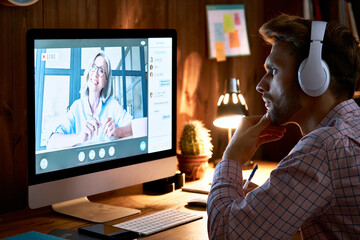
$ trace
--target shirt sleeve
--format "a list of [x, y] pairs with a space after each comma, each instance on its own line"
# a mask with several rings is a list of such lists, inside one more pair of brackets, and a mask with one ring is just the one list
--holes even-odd
[[303, 139], [291, 153], [280, 162], [277, 168], [272, 171], [268, 180], [261, 186], [244, 196], [242, 185], [242, 169], [241, 165], [231, 160], [222, 160], [215, 169], [212, 187], [208, 199], [208, 231], [210, 239], [266, 239], [270, 238], [287, 239], [292, 237], [307, 219], [320, 213], [325, 206], [331, 202], [332, 194], [331, 181], [329, 175], [329, 167], [326, 161], [326, 152], [318, 139], [309, 137]]
[[53, 133], [72, 134], [76, 133], [76, 129], [75, 116], [79, 115], [78, 104], [77, 100], [70, 108], [66, 115], [61, 121], [61, 122], [57, 127]]
[[131, 121], [133, 117], [127, 111], [123, 109], [116, 99], [112, 98], [112, 99], [107, 101], [109, 102], [107, 105], [108, 110], [106, 111], [108, 112], [107, 115], [112, 116], [117, 126], [118, 127], [122, 127], [128, 125]]
[[131, 117], [133, 116], [126, 111], [127, 110], [121, 109], [119, 112], [118, 116], [120, 116], [116, 119], [118, 120], [117, 122], [117, 126], [121, 127], [124, 126], [128, 125], [131, 121], [133, 117]]

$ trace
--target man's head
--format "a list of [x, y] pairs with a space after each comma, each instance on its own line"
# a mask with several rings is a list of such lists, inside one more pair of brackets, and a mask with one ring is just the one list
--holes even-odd
[[[257, 87], [257, 90], [262, 93], [267, 107], [271, 115], [273, 123], [278, 124], [287, 122], [296, 111], [302, 107], [299, 97], [304, 94], [301, 89], [298, 82], [297, 74], [299, 66], [304, 59], [308, 57], [310, 44], [311, 21], [299, 17], [286, 15], [281, 15], [264, 24], [259, 31], [265, 41], [272, 45], [272, 50], [265, 63], [265, 67], [267, 72]], [[353, 94], [360, 72], [360, 51], [359, 44], [347, 28], [337, 23], [327, 23], [322, 49], [322, 59], [328, 64], [330, 71], [330, 82], [328, 90], [338, 102], [351, 98]]]

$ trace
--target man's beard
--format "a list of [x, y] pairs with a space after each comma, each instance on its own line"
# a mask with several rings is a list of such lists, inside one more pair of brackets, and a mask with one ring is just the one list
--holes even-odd
[[277, 102], [279, 104], [275, 105], [271, 96], [266, 96], [265, 92], [264, 97], [269, 99], [272, 103], [272, 108], [269, 112], [271, 119], [272, 124], [277, 125], [281, 125], [286, 123], [289, 122], [289, 121], [293, 114], [301, 108], [300, 100], [299, 98], [301, 89], [294, 83], [281, 97]]

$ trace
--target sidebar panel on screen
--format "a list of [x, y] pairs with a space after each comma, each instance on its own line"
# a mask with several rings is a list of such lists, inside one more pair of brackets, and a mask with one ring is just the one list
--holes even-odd
[[172, 98], [171, 93], [172, 95], [172, 73], [171, 69], [172, 55], [172, 42], [170, 38], [150, 38], [148, 42], [149, 44], [149, 74], [148, 78], [149, 90], [149, 135], [149, 153], [153, 152], [171, 149], [172, 140], [171, 131], [172, 118], [171, 114]]

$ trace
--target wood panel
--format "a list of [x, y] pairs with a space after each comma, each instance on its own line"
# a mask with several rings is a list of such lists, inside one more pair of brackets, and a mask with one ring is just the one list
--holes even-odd
[[[1, 138], [0, 147], [1, 156], [0, 159], [0, 183], [1, 205], [10, 206], [13, 200], [13, 194], [6, 194], [8, 196], [4, 197], [5, 193], [12, 193], [14, 184], [13, 173], [14, 169], [13, 162], [12, 133], [12, 95], [10, 91], [13, 89], [11, 79], [12, 79], [11, 62], [11, 38], [9, 37], [0, 37], [0, 47], [2, 56], [0, 59], [0, 69], [1, 73], [0, 88], [0, 140]], [[11, 31], [11, 11], [5, 11], [7, 7], [0, 6], [0, 28], [3, 34], [9, 34]], [[4, 208], [0, 208], [0, 212], [3, 211]]]
[[[26, 38], [27, 22], [27, 8], [21, 8], [18, 10], [14, 7], [11, 20], [12, 31], [11, 34], [11, 43], [10, 47], [12, 56], [11, 61], [12, 81], [12, 88], [10, 92], [12, 93], [12, 109], [13, 113], [12, 130], [12, 145], [14, 157], [13, 161], [14, 165], [14, 184], [13, 189], [26, 189], [27, 182], [24, 180], [24, 176], [27, 176], [27, 152], [26, 127], [27, 125], [26, 114], [26, 51], [24, 38]], [[14, 194], [13, 204], [19, 205], [23, 203], [26, 198], [26, 191], [15, 191]]]
[[[202, 120], [212, 133], [214, 148], [214, 158], [220, 158], [227, 143], [227, 134], [225, 130], [215, 128], [212, 123], [216, 114], [216, 104], [218, 96], [223, 90], [224, 82], [227, 78], [236, 77], [241, 80], [241, 87], [250, 109], [250, 114], [263, 114], [265, 110], [259, 94], [255, 90], [255, 86], [262, 76], [264, 71], [262, 66], [267, 53], [263, 51], [263, 44], [258, 35], [258, 29], [270, 13], [263, 10], [270, 8], [284, 12], [284, 6], [290, 10], [298, 7], [298, 1], [271, 1], [271, 7], [266, 1], [258, 0], [119, 0], [101, 1], [97, 0], [40, 0], [30, 7], [8, 7], [0, 5], [0, 27], [1, 31], [0, 46], [1, 57], [0, 68], [2, 75], [0, 83], [0, 137], [1, 141], [0, 180], [0, 212], [5, 212], [26, 207], [27, 203], [26, 191], [27, 177], [27, 145], [26, 122], [26, 56], [25, 42], [26, 30], [30, 28], [176, 28], [178, 35], [177, 89], [178, 101], [177, 135], [179, 135], [185, 122], [191, 119], [197, 119]], [[206, 15], [205, 8], [207, 4], [234, 4], [244, 3], [251, 50], [250, 56], [228, 58], [226, 62], [219, 63], [208, 58]]]

